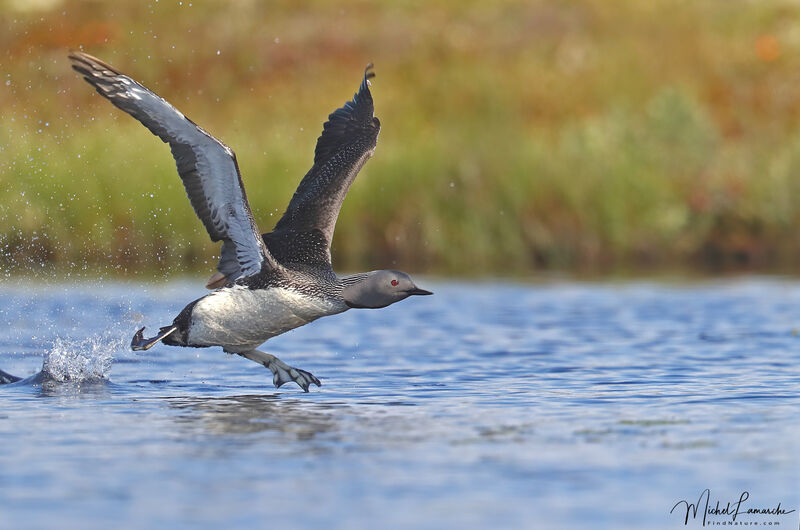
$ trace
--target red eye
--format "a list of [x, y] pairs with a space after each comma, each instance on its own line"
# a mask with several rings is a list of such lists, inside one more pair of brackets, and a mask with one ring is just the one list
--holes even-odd
[[398, 285], [398, 281], [395, 279], [394, 278], [391, 282], [392, 287], [393, 286], [397, 286]]

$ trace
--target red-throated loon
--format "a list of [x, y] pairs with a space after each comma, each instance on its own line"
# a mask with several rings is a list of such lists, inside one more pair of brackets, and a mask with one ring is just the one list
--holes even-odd
[[413, 295], [433, 294], [417, 287], [406, 273], [389, 269], [339, 277], [332, 271], [330, 247], [335, 225], [344, 197], [360, 169], [373, 154], [381, 124], [374, 114], [369, 79], [375, 76], [367, 66], [360, 87], [352, 100], [330, 114], [316, 145], [313, 168], [302, 179], [283, 216], [270, 233], [260, 234], [249, 207], [234, 151], [192, 122], [172, 105], [130, 77], [85, 52], [70, 52], [73, 68], [113, 104], [135, 118], [170, 147], [191, 204], [213, 241], [223, 241], [217, 270], [206, 286], [214, 291], [188, 304], [168, 326], [162, 327], [154, 337], [143, 338], [143, 328], [135, 333], [131, 343], [132, 350], [147, 350], [161, 340], [168, 345], [199, 347], [221, 346], [227, 353], [234, 353], [264, 365], [272, 371], [275, 387], [294, 380], [306, 393], [311, 383], [321, 386], [319, 380], [309, 372], [291, 367], [276, 357], [255, 349], [268, 339], [324, 316], [340, 313], [352, 308], [382, 308]]

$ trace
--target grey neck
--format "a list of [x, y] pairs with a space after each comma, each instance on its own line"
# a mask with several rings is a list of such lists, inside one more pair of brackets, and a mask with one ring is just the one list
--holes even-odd
[[364, 280], [369, 277], [373, 273], [369, 272], [363, 272], [345, 276], [340, 278], [340, 282], [344, 288], [358, 283]]

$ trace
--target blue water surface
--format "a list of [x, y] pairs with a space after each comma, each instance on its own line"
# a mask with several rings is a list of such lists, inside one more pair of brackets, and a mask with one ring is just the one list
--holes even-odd
[[[198, 349], [157, 346], [148, 352], [128, 352], [129, 337], [144, 324], [151, 330], [170, 322], [184, 304], [202, 294], [201, 282], [32, 285], [6, 282], [0, 288], [0, 369], [31, 380], [0, 387], [0, 527], [19, 528], [670, 528], [701, 527], [702, 512], [684, 526], [685, 508], [670, 511], [682, 498], [694, 503], [707, 487], [712, 504], [736, 501], [747, 491], [745, 506], [800, 510], [800, 281], [750, 278], [689, 284], [564, 282], [540, 284], [420, 282], [436, 296], [413, 298], [383, 310], [356, 310], [321, 320], [270, 341], [262, 349], [318, 376], [324, 384], [305, 395], [295, 384], [275, 390], [264, 367], [214, 348]], [[798, 528], [798, 511], [784, 515], [740, 515], [738, 519]], [[729, 521], [731, 516], [715, 515], [709, 521]]]

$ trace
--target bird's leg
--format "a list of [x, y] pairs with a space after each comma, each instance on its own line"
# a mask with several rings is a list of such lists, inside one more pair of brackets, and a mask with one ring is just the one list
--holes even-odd
[[134, 351], [138, 351], [147, 350], [177, 329], [177, 326], [169, 326], [160, 329], [158, 334], [154, 337], [145, 339], [143, 336], [144, 327], [138, 330], [133, 337], [131, 343], [131, 349]]
[[246, 352], [235, 352], [239, 355], [246, 358], [263, 365], [273, 373], [273, 382], [276, 388], [281, 387], [285, 383], [293, 381], [299, 385], [305, 392], [309, 392], [309, 387], [311, 383], [321, 387], [320, 380], [307, 371], [289, 366], [281, 360], [273, 355], [257, 350], [251, 350]]
[[0, 370], [0, 384], [7, 384], [14, 383], [21, 380], [21, 378], [12, 375]]

